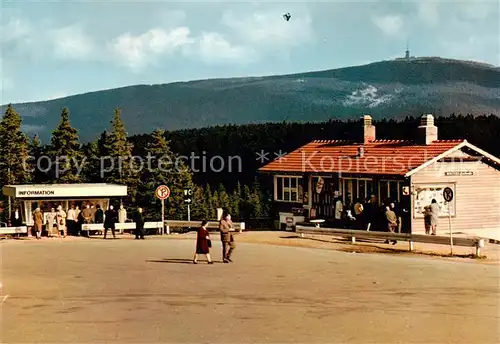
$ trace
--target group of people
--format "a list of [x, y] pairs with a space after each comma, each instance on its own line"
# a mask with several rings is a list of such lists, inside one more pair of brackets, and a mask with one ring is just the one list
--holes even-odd
[[[116, 238], [115, 227], [115, 223], [123, 223], [127, 221], [127, 214], [122, 204], [117, 212], [111, 204], [105, 212], [99, 204], [94, 205], [89, 203], [85, 205], [85, 208], [81, 211], [78, 205], [71, 205], [66, 213], [60, 204], [57, 209], [53, 208], [45, 215], [38, 206], [33, 213], [33, 228], [36, 233], [36, 238], [41, 239], [42, 233], [44, 226], [48, 236], [53, 236], [55, 226], [58, 237], [70, 235], [80, 236], [82, 232], [82, 224], [98, 224], [102, 223], [104, 228], [104, 239], [106, 239], [108, 230], [111, 230], [113, 237]], [[138, 208], [137, 212], [133, 219], [136, 225], [135, 234], [137, 239], [144, 239], [144, 218], [142, 208]], [[13, 216], [14, 220], [21, 217], [16, 214], [20, 211], [16, 208]]]
[[[224, 264], [232, 262], [231, 256], [235, 248], [235, 243], [233, 233], [234, 229], [230, 214], [228, 212], [224, 212], [219, 222], [219, 228], [222, 247], [222, 256]], [[212, 247], [209, 232], [207, 228], [208, 222], [203, 220], [201, 226], [197, 232], [196, 251], [192, 262], [197, 265], [198, 255], [203, 254], [207, 257], [208, 264], [213, 264], [210, 254], [210, 248]]]
[[425, 207], [424, 208], [424, 218], [425, 230], [425, 234], [430, 235], [436, 235], [439, 216], [439, 206], [436, 200], [432, 198], [431, 204]]

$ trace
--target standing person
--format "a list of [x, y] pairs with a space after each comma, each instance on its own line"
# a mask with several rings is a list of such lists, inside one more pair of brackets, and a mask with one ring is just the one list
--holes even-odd
[[75, 235], [75, 227], [76, 213], [74, 205], [71, 205], [69, 210], [68, 211], [66, 221], [69, 235]]
[[343, 202], [339, 199], [338, 198], [335, 204], [335, 218], [338, 222], [339, 221], [342, 219], [343, 208]]
[[48, 236], [52, 236], [52, 235], [54, 224], [56, 220], [56, 215], [57, 215], [54, 208], [51, 208], [50, 212], [46, 215], [46, 222], [47, 220], [46, 228], [47, 234]]
[[10, 217], [11, 224], [12, 226], [17, 227], [21, 226], [22, 224], [22, 220], [21, 213], [19, 207], [16, 206], [14, 210], [11, 214], [11, 219]]
[[193, 262], [194, 264], [198, 264], [197, 263], [198, 254], [205, 254], [207, 258], [208, 264], [213, 264], [209, 251], [211, 246], [211, 242], [208, 231], [206, 227], [208, 222], [204, 220], [201, 225], [197, 232], [197, 236], [196, 251], [194, 255]]
[[64, 239], [67, 235], [66, 216], [66, 212], [63, 210], [61, 205], [60, 204], [57, 208], [56, 219], [56, 223], [59, 237], [61, 236], [61, 232], [62, 230]]
[[85, 224], [89, 224], [93, 222], [93, 216], [92, 211], [90, 207], [90, 203], [89, 205], [88, 203], [82, 212], [83, 221]]
[[144, 223], [143, 210], [142, 208], [138, 208], [137, 212], [134, 219], [136, 226], [134, 233], [135, 235], [135, 239], [140, 239], [144, 240]]
[[[117, 212], [114, 210], [112, 205], [110, 205], [108, 209], [105, 213], [104, 226], [104, 235], [103, 239], [106, 239], [106, 237], [108, 229], [111, 229], [113, 237], [114, 238], [116, 239], [115, 230], [115, 224], [117, 221]], [[97, 211], [96, 213], [96, 218], [97, 216]]]
[[81, 229], [83, 221], [82, 220], [82, 213], [78, 205], [75, 208], [75, 234], [78, 236], [82, 235], [81, 234]]
[[[96, 223], [103, 223], [104, 221], [104, 213], [99, 204], [97, 206], [96, 204], [96, 209], [94, 213], [93, 214], [93, 222]], [[91, 210], [92, 212], [92, 207]], [[111, 207], [112, 209], [112, 206]]]
[[[229, 214], [225, 211], [222, 216], [219, 223], [219, 229], [221, 234], [222, 250], [222, 254], [223, 262], [226, 263], [232, 262], [231, 255], [235, 247], [233, 234], [230, 232], [235, 230], [232, 227], [232, 222]], [[229, 247], [229, 252], [228, 250]]]
[[40, 209], [41, 208], [36, 208], [33, 215], [34, 222], [34, 226], [36, 233], [36, 237], [37, 239], [41, 239], [42, 230], [43, 226], [43, 215]]
[[[395, 213], [391, 210], [390, 206], [386, 206], [385, 216], [386, 218], [388, 231], [392, 233], [394, 233], [398, 225], [397, 224], [397, 217]], [[397, 241], [396, 240], [392, 240], [393, 245], [397, 243]], [[389, 240], [386, 240], [386, 243], [389, 243]]]
[[431, 213], [430, 206], [425, 206], [424, 209], [424, 219], [425, 233], [426, 235], [430, 235], [431, 231], [431, 218], [432, 214]]
[[354, 216], [356, 219], [356, 224], [357, 229], [363, 230], [364, 228], [364, 215], [363, 213], [364, 209], [361, 198], [360, 200], [359, 198], [354, 205]]
[[436, 200], [434, 199], [432, 199], [430, 207], [430, 211], [431, 215], [430, 215], [432, 235], [437, 235], [437, 229], [439, 217], [439, 205], [438, 205]]
[[397, 220], [397, 227], [398, 233], [401, 233], [402, 227], [402, 217], [401, 212], [399, 206], [395, 206], [397, 205], [393, 202], [394, 203], [390, 203], [390, 209], [396, 214]]

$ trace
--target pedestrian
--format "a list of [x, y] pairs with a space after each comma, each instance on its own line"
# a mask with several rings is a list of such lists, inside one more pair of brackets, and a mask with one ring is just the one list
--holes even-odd
[[135, 239], [140, 239], [144, 240], [144, 223], [145, 223], [143, 215], [143, 209], [139, 207], [135, 216], [134, 219], [136, 226], [134, 233], [135, 235]]
[[397, 205], [393, 202], [389, 204], [391, 209], [396, 215], [397, 219], [397, 227], [398, 233], [401, 233], [402, 229], [402, 217], [399, 206], [395, 206]]
[[[114, 239], [116, 239], [115, 230], [115, 225], [117, 221], [117, 212], [113, 209], [113, 205], [110, 205], [106, 211], [105, 213], [104, 226], [104, 235], [103, 239], [106, 239], [106, 237], [108, 229], [111, 229], [112, 233]], [[96, 219], [97, 217], [97, 211], [96, 213]]]
[[56, 213], [54, 208], [51, 208], [50, 212], [46, 215], [46, 229], [48, 237], [53, 235], [53, 229], [56, 218], [57, 213]]
[[431, 235], [437, 235], [437, 229], [439, 217], [439, 205], [438, 205], [436, 200], [432, 199], [430, 207], [430, 218], [431, 228], [432, 232]]
[[[99, 204], [98, 205], [97, 203], [95, 212], [93, 214], [93, 222], [97, 224], [98, 223], [103, 223], [104, 221], [104, 213]], [[91, 210], [92, 212], [92, 207]]]
[[83, 211], [81, 212], [83, 219], [83, 223], [88, 224], [92, 223], [93, 221], [93, 216], [92, 211], [90, 207], [90, 204], [87, 204]]
[[[393, 210], [391, 210], [390, 206], [386, 206], [385, 216], [386, 218], [388, 231], [392, 233], [394, 233], [398, 225], [397, 222], [397, 217]], [[396, 240], [391, 240], [394, 246], [397, 242]], [[385, 243], [389, 244], [389, 240], [385, 240], [387, 241]]]
[[60, 204], [57, 208], [56, 218], [56, 222], [58, 233], [58, 237], [62, 236], [60, 235], [62, 230], [64, 239], [67, 235], [66, 217], [66, 213], [63, 209], [61, 205]]
[[42, 230], [43, 226], [43, 215], [40, 208], [36, 208], [33, 215], [34, 222], [34, 226], [36, 233], [36, 237], [38, 240], [41, 239]]
[[209, 236], [209, 233], [206, 226], [209, 223], [205, 220], [203, 220], [201, 226], [197, 231], [196, 251], [194, 255], [193, 262], [194, 264], [198, 264], [197, 263], [198, 254], [205, 254], [209, 265], [210, 264], [213, 264], [209, 251], [211, 246], [211, 240]]
[[225, 211], [222, 216], [219, 223], [219, 229], [221, 234], [222, 250], [222, 254], [223, 262], [226, 263], [232, 262], [231, 257], [232, 252], [235, 248], [234, 238], [231, 232], [234, 231], [230, 215]]
[[364, 207], [361, 199], [357, 199], [357, 200], [354, 205], [354, 215], [356, 219], [356, 229], [358, 229], [363, 230], [365, 226], [364, 225], [364, 213], [363, 215]]
[[74, 234], [75, 236], [75, 227], [76, 213], [74, 205], [71, 205], [69, 210], [68, 211], [66, 221], [68, 229], [68, 234], [73, 236]]

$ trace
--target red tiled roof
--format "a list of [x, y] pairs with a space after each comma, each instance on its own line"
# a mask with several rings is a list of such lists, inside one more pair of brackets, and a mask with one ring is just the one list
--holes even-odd
[[[351, 141], [329, 140], [316, 140], [309, 143], [277, 160], [273, 161], [259, 169], [260, 172], [294, 172], [333, 173], [337, 172], [357, 174], [377, 174], [402, 175], [462, 143], [465, 140], [441, 140], [435, 141], [428, 145], [423, 145], [407, 140], [378, 140], [364, 145]], [[358, 147], [364, 147], [364, 157], [358, 157]]]

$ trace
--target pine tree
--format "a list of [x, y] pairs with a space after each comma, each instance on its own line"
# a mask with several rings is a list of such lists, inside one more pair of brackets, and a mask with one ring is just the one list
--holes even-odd
[[30, 161], [30, 165], [32, 180], [30, 180], [34, 183], [44, 183], [48, 177], [46, 172], [48, 167], [48, 162], [41, 158], [43, 155], [43, 148], [40, 140], [38, 135], [34, 135], [30, 143], [29, 147]]
[[240, 211], [242, 199], [242, 190], [240, 182], [238, 182], [236, 187], [234, 191], [233, 192], [231, 202], [232, 200], [232, 207], [231, 211], [236, 217], [240, 217], [241, 216]]
[[22, 184], [31, 181], [29, 151], [29, 145], [27, 136], [21, 132], [21, 118], [14, 108], [9, 104], [6, 109], [5, 113], [0, 123], [0, 185]]
[[84, 181], [90, 183], [98, 183], [102, 182], [100, 170], [100, 166], [101, 160], [100, 162], [99, 141], [97, 140], [89, 143], [83, 148], [83, 152], [86, 158], [84, 167], [82, 172]]
[[193, 188], [191, 171], [183, 163], [170, 149], [169, 143], [165, 138], [165, 131], [158, 129], [153, 133], [151, 141], [147, 145], [146, 149], [148, 156], [148, 165], [143, 170], [141, 176], [141, 185], [139, 189], [140, 202], [153, 205], [152, 211], [156, 214], [161, 214], [161, 201], [154, 199], [154, 192], [159, 185], [167, 185], [171, 191], [170, 195], [165, 204], [166, 208], [165, 215], [166, 219], [180, 219], [187, 218], [187, 208], [184, 204], [184, 197], [183, 192], [184, 188]]
[[193, 202], [191, 207], [192, 211], [191, 219], [196, 220], [202, 220], [210, 218], [209, 209], [205, 197], [205, 192], [202, 186], [195, 185], [193, 189]]
[[61, 115], [61, 120], [57, 128], [52, 133], [50, 153], [53, 168], [51, 172], [51, 176], [57, 183], [78, 183], [82, 182], [81, 169], [85, 162], [84, 156], [81, 150], [77, 130], [71, 126], [69, 118], [69, 112], [67, 108], [63, 108]]
[[229, 196], [223, 184], [220, 184], [219, 187], [218, 191], [219, 201], [219, 207], [220, 207], [227, 210], [232, 214], [232, 204], [231, 204]]
[[204, 197], [206, 206], [208, 210], [208, 218], [211, 219], [215, 219], [216, 217], [216, 206], [214, 205], [212, 192], [209, 184], [208, 183], [204, 189]]
[[252, 207], [252, 216], [258, 218], [258, 217], [262, 217], [262, 206], [261, 202], [262, 196], [260, 188], [260, 185], [257, 178], [255, 178], [254, 181], [249, 201]]
[[109, 183], [126, 185], [128, 189], [128, 196], [125, 200], [125, 203], [131, 203], [135, 202], [136, 193], [139, 181], [139, 168], [136, 161], [133, 159], [132, 154], [133, 145], [129, 142], [126, 130], [121, 118], [121, 110], [115, 109], [114, 118], [112, 122], [112, 132], [108, 134], [104, 134], [104, 140], [102, 149], [107, 153], [106, 158], [102, 157], [104, 163], [111, 164], [108, 168], [103, 171], [104, 180]]
[[217, 212], [217, 208], [220, 208], [220, 201], [219, 194], [217, 190], [215, 190], [212, 194], [212, 204], [214, 211], [214, 219], [216, 216]]

